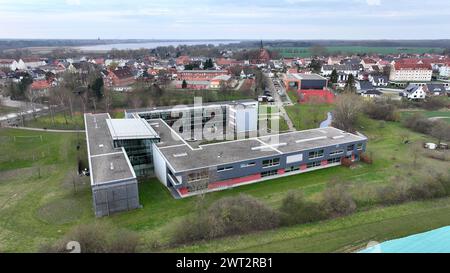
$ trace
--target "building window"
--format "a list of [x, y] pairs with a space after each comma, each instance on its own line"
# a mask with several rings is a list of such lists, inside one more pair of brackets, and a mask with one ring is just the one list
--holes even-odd
[[328, 162], [328, 164], [339, 163], [341, 162], [341, 158], [339, 157], [335, 158], [331, 158], [327, 160]]
[[203, 171], [201, 172], [189, 173], [187, 177], [187, 182], [190, 183], [202, 180], [209, 179], [209, 173], [207, 171]]
[[321, 161], [314, 161], [316, 162], [312, 162], [307, 164], [307, 168], [311, 168], [321, 166]]
[[312, 159], [323, 157], [324, 153], [324, 150], [317, 150], [319, 151], [315, 151], [309, 152], [309, 156], [307, 157], [311, 160]]
[[342, 154], [344, 152], [341, 148], [340, 150], [337, 150], [330, 152], [329, 156], [330, 154], [330, 156]]
[[242, 168], [251, 167], [256, 165], [256, 163], [255, 162], [252, 162], [248, 163], [244, 163], [239, 166]]
[[274, 170], [270, 171], [266, 171], [261, 173], [261, 177], [265, 177], [277, 175], [278, 174], [277, 170]]
[[347, 146], [347, 151], [353, 151], [355, 146], [356, 145], [351, 145]]
[[364, 144], [360, 143], [358, 144], [357, 145], [357, 150], [362, 150], [363, 149], [363, 145]]
[[285, 168], [285, 172], [287, 173], [289, 172], [296, 171], [300, 170], [300, 167], [298, 166], [290, 166], [292, 167]]
[[232, 166], [229, 166], [225, 167], [219, 167], [217, 168], [217, 172], [220, 172], [232, 170], [233, 168]]
[[263, 168], [271, 167], [280, 165], [280, 158], [275, 158], [271, 159], [263, 160]]

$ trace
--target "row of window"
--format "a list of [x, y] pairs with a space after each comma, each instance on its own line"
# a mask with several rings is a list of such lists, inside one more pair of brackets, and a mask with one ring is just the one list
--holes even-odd
[[[263, 168], [278, 166], [280, 165], [280, 158], [272, 158], [274, 159], [269, 159], [263, 160], [262, 165]], [[324, 151], [323, 149], [315, 151], [309, 152], [308, 159], [310, 160], [320, 158], [324, 156]], [[217, 172], [221, 172], [226, 171], [233, 170], [233, 166], [227, 166], [225, 167], [221, 167], [217, 168]], [[256, 162], [250, 162], [248, 163], [242, 163], [239, 167], [244, 168], [256, 166]], [[329, 155], [332, 156], [339, 155], [344, 153], [344, 149], [340, 149], [330, 152]], [[355, 145], [351, 145], [347, 146], [347, 151], [353, 151], [355, 147]], [[357, 150], [361, 150], [363, 149], [363, 145], [364, 144], [361, 143], [357, 144]], [[339, 158], [335, 158], [331, 160], [338, 160], [338, 161], [332, 162], [334, 163], [339, 161], [340, 159]], [[313, 162], [307, 165], [316, 163], [314, 162]]]
[[209, 179], [209, 173], [206, 171], [201, 171], [203, 172], [199, 172], [189, 173], [187, 177], [187, 182], [190, 183], [197, 181]]

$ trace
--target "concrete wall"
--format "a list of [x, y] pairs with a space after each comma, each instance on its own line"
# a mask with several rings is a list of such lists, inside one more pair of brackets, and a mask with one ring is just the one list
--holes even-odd
[[131, 179], [131, 180], [92, 186], [93, 201], [94, 209], [96, 217], [100, 217], [107, 216], [114, 213], [122, 211], [126, 211], [139, 208], [140, 207], [139, 200], [139, 195], [137, 181], [136, 179]]
[[155, 143], [153, 145], [153, 157], [154, 169], [155, 175], [158, 179], [163, 185], [168, 186], [167, 181], [167, 169], [166, 162], [164, 158], [157, 147]]

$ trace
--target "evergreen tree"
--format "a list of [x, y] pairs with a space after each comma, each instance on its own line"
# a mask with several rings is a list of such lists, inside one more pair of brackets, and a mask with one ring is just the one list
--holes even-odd
[[331, 72], [330, 80], [332, 84], [333, 84], [337, 83], [338, 79], [338, 74], [336, 70], [337, 69], [333, 69], [332, 74]]
[[349, 74], [344, 90], [345, 91], [351, 93], [356, 93], [355, 80], [353, 74]]
[[91, 86], [92, 91], [93, 91], [95, 96], [97, 99], [101, 99], [103, 96], [103, 89], [104, 85], [103, 78], [101, 77], [99, 77], [95, 79]]
[[187, 88], [187, 84], [186, 80], [183, 80], [182, 85], [182, 89], [186, 89]]

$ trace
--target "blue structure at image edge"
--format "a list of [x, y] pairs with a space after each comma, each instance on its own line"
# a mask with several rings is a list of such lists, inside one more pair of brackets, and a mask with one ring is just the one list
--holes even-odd
[[417, 234], [402, 238], [388, 241], [382, 243], [365, 249], [358, 253], [450, 253], [450, 226], [446, 226], [441, 228], [422, 233]]

